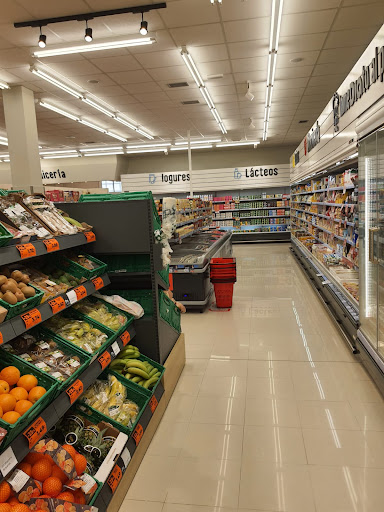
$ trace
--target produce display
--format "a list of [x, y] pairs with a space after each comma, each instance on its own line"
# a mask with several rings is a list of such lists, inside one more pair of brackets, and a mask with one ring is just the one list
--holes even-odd
[[58, 335], [84, 350], [92, 354], [100, 348], [104, 344], [108, 337], [107, 335], [87, 322], [82, 320], [73, 319], [67, 318], [61, 315], [56, 315], [43, 324], [43, 325]]
[[10, 424], [16, 423], [47, 391], [44, 387], [39, 386], [38, 380], [33, 374], [21, 374], [20, 370], [14, 366], [7, 366], [0, 371], [0, 416], [3, 422]]
[[21, 302], [36, 295], [36, 290], [31, 286], [29, 286], [30, 278], [27, 274], [19, 270], [10, 271], [7, 267], [3, 267], [0, 271], [0, 299], [8, 304], [13, 305], [19, 302]]
[[70, 349], [64, 349], [58, 345], [55, 341], [46, 336], [36, 333], [27, 332], [15, 338], [11, 343], [4, 344], [2, 349], [12, 354], [16, 355], [45, 372], [60, 382], [64, 382], [73, 375], [81, 364], [79, 356], [69, 354]]
[[27, 206], [41, 221], [45, 223], [54, 234], [74, 234], [78, 232], [78, 228], [65, 219], [51, 202], [45, 199], [45, 196], [38, 196], [31, 196], [23, 197], [23, 204]]
[[87, 257], [87, 256], [81, 254], [69, 253], [70, 254], [66, 254], [67, 258], [76, 263], [89, 270], [94, 270], [100, 266], [88, 258]]
[[26, 235], [35, 235], [39, 238], [45, 238], [51, 235], [49, 231], [25, 208], [16, 200], [15, 196], [10, 195], [5, 197], [0, 197], [0, 212], [21, 232]]
[[107, 305], [101, 301], [93, 301], [89, 299], [85, 299], [77, 303], [73, 307], [77, 310], [109, 328], [114, 331], [118, 331], [126, 324], [127, 320], [126, 316], [113, 311], [109, 311]]
[[126, 427], [132, 428], [140, 411], [138, 405], [127, 397], [127, 390], [123, 384], [113, 375], [108, 375], [108, 380], [104, 381], [98, 380], [84, 393], [83, 398], [86, 404], [117, 422]]
[[158, 381], [161, 376], [161, 372], [147, 361], [139, 361], [140, 353], [138, 348], [130, 345], [120, 352], [118, 356], [110, 365], [110, 369], [116, 372], [135, 383], [146, 389], [152, 389]]

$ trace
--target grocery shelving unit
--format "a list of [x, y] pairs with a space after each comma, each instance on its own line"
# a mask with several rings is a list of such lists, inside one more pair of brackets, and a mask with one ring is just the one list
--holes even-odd
[[103, 259], [102, 257], [140, 255], [149, 257], [149, 267], [146, 272], [122, 271], [109, 273], [111, 284], [111, 289], [118, 291], [138, 289], [151, 289], [154, 315], [145, 316], [135, 322], [136, 336], [136, 343], [141, 352], [162, 365], [171, 351], [180, 333], [164, 320], [159, 313], [159, 290], [166, 290], [170, 286], [163, 276], [162, 249], [161, 243], [156, 243], [154, 233], [160, 226], [160, 222], [155, 219], [152, 199], [133, 199], [131, 200], [69, 203], [65, 205], [65, 210], [72, 218], [79, 218], [93, 226], [99, 235], [90, 252]]
[[[198, 216], [177, 222], [175, 226], [175, 231], [173, 236], [168, 242], [173, 244], [178, 243], [182, 243], [182, 240], [202, 231], [208, 227], [212, 218], [212, 211], [211, 207], [200, 207], [198, 208], [177, 210], [176, 214], [179, 218], [196, 213], [198, 214]], [[189, 225], [194, 228], [186, 233], [181, 235], [177, 235], [176, 231], [177, 229]], [[202, 222], [204, 226], [196, 226], [197, 222]]]
[[[305, 271], [311, 282], [343, 330], [351, 347], [356, 351], [356, 337], [359, 324], [359, 305], [357, 297], [353, 295], [348, 288], [355, 285], [358, 268], [358, 239], [357, 235], [358, 225], [357, 184], [351, 183], [333, 185], [333, 179], [340, 180], [341, 174], [351, 168], [351, 161], [343, 167], [322, 172], [321, 177], [304, 179], [292, 187], [291, 194], [291, 211], [292, 251]], [[329, 181], [331, 185], [320, 187], [318, 179], [321, 183]], [[338, 195], [336, 203], [334, 193], [342, 194], [342, 198]]]

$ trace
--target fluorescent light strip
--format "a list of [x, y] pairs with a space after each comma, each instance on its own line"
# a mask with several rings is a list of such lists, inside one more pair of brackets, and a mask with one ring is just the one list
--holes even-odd
[[[191, 146], [191, 150], [200, 149], [206, 149], [214, 147], [211, 145], [201, 145], [195, 147]], [[187, 151], [188, 149], [188, 147], [173, 147], [172, 146], [171, 151], [183, 151], [181, 150]]]
[[10, 89], [10, 87], [6, 82], [0, 81], [0, 89], [4, 90], [5, 89]]
[[216, 145], [217, 148], [224, 147], [233, 147], [238, 146], [257, 145], [261, 142], [257, 141], [249, 141], [245, 142], [241, 142], [225, 143], [221, 143]]
[[137, 128], [136, 129], [137, 133], [138, 133], [151, 140], [155, 139], [154, 138], [153, 136], [141, 129]]
[[2, 141], [0, 139], [0, 145], [8, 146], [8, 142]]
[[100, 152], [115, 151], [122, 151], [124, 147], [120, 146], [118, 147], [113, 147], [95, 148], [88, 148], [80, 149], [78, 150], [82, 153], [89, 152], [97, 152], [102, 151]]
[[75, 116], [75, 115], [68, 112], [43, 101], [40, 101], [40, 106], [41, 106], [55, 112], [60, 114], [71, 119], [75, 121], [79, 121], [80, 120], [79, 117]]
[[113, 118], [115, 117], [115, 113], [100, 105], [99, 105], [89, 98], [83, 97], [82, 100], [83, 102], [96, 109], [110, 117]]
[[57, 150], [55, 151], [45, 151], [38, 153], [41, 155], [56, 155], [60, 153], [60, 154], [75, 153], [77, 154], [77, 151], [75, 150]]
[[123, 119], [116, 115], [115, 120], [128, 127], [132, 130], [136, 131], [137, 127], [131, 123]]
[[42, 159], [52, 159], [67, 158], [71, 158], [80, 157], [80, 155], [76, 154], [70, 154], [68, 155], [58, 155], [46, 156], [42, 156]]
[[105, 133], [110, 136], [121, 141], [122, 142], [127, 142], [127, 139], [119, 135], [114, 133], [115, 132], [106, 131]]
[[34, 74], [58, 87], [66, 92], [70, 94], [78, 99], [80, 99], [84, 96], [82, 94], [69, 86], [45, 73], [45, 72], [35, 68], [32, 68], [31, 71]]
[[124, 151], [117, 151], [115, 152], [107, 152], [91, 153], [87, 153], [84, 155], [85, 157], [102, 156], [115, 155], [119, 155], [124, 154]]
[[[198, 140], [200, 141], [191, 140], [191, 145], [198, 144], [205, 144], [216, 143], [221, 142], [221, 139], [209, 139], [205, 140]], [[175, 142], [175, 146], [184, 145], [188, 145], [188, 141], [182, 141], [178, 142]]]
[[164, 152], [164, 153], [168, 150], [166, 149], [152, 149], [148, 150], [128, 150], [127, 149], [126, 154], [136, 154], [147, 153]]
[[182, 48], [181, 55], [186, 65], [197, 85], [204, 99], [211, 111], [223, 134], [228, 133], [221, 118], [217, 111], [214, 103], [206, 87], [198, 69], [192, 57], [186, 48]]
[[0, 136], [0, 143], [4, 143], [8, 144], [8, 139], [5, 137]]
[[143, 37], [145, 38], [130, 39], [126, 39], [118, 41], [103, 42], [91, 44], [48, 49], [34, 52], [32, 56], [40, 58], [53, 56], [98, 51], [111, 49], [146, 45], [150, 45], [156, 43], [156, 39], [152, 37]]
[[136, 145], [126, 146], [126, 149], [129, 150], [133, 149], [157, 148], [155, 147], [161, 148], [170, 147], [171, 145], [171, 143], [160, 143], [158, 144], [150, 144]]

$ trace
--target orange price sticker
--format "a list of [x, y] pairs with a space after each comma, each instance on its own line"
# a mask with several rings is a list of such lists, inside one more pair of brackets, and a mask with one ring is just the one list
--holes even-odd
[[102, 278], [101, 277], [97, 277], [91, 280], [94, 285], [96, 290], [98, 290], [104, 287], [104, 283]]
[[158, 405], [158, 401], [156, 397], [153, 395], [149, 403], [152, 414], [154, 413]]
[[28, 244], [15, 245], [18, 250], [20, 254], [21, 259], [29, 258], [32, 257], [36, 256], [36, 249], [34, 245], [30, 243], [26, 243]]
[[141, 424], [137, 424], [137, 425], [132, 435], [133, 438], [136, 444], [137, 447], [143, 437], [144, 431], [144, 430]]
[[4, 340], [3, 339], [3, 335], [1, 331], [0, 332], [0, 345], [3, 344]]
[[106, 351], [100, 356], [99, 356], [98, 360], [103, 370], [111, 363], [111, 356], [109, 352], [107, 351]]
[[21, 315], [21, 317], [25, 324], [25, 327], [28, 329], [42, 322], [42, 319], [40, 311], [36, 308], [33, 309]]
[[66, 304], [64, 299], [62, 298], [64, 297], [56, 297], [56, 298], [49, 300], [48, 303], [50, 306], [54, 315], [58, 313], [66, 308]]
[[128, 331], [124, 331], [120, 337], [124, 346], [125, 346], [129, 343], [131, 339], [130, 335]]
[[87, 231], [89, 232], [84, 232], [84, 234], [88, 243], [96, 241], [96, 235], [91, 231]]
[[54, 239], [43, 240], [44, 245], [46, 246], [47, 252], [52, 252], [56, 251], [60, 249], [58, 240]]
[[77, 299], [78, 301], [86, 297], [87, 296], [87, 292], [86, 288], [82, 285], [74, 289], [75, 293], [76, 293]]
[[30, 450], [47, 432], [47, 427], [45, 422], [42, 417], [38, 417], [28, 428], [28, 429], [23, 432], [23, 435], [27, 438], [29, 445]]
[[112, 491], [112, 493], [114, 493], [121, 480], [122, 476], [122, 471], [120, 467], [116, 464], [110, 474], [108, 478], [107, 482]]
[[72, 405], [74, 403], [83, 392], [84, 391], [84, 387], [82, 381], [78, 378], [66, 391], [67, 395], [69, 396], [70, 402]]

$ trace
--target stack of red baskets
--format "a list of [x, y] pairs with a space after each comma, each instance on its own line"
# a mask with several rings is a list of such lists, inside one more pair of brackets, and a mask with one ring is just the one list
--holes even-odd
[[236, 258], [212, 258], [210, 265], [210, 279], [213, 284], [216, 298], [216, 304], [218, 308], [232, 308], [233, 286], [236, 281]]

